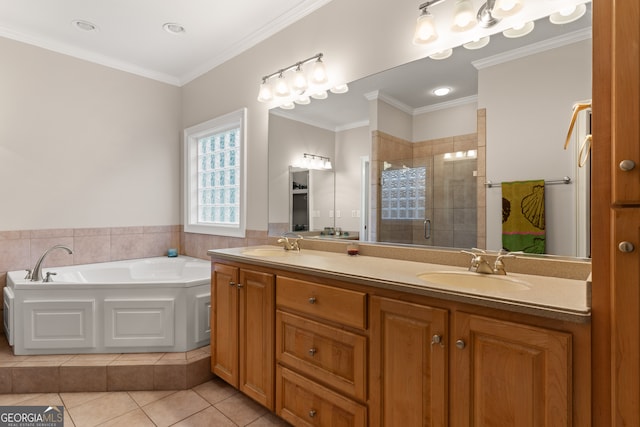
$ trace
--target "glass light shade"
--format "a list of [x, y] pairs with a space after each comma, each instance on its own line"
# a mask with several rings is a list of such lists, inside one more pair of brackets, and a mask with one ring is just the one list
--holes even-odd
[[454, 31], [465, 31], [472, 28], [477, 24], [476, 17], [472, 4], [470, 0], [456, 0], [453, 23], [451, 29]]
[[290, 91], [289, 86], [286, 81], [286, 80], [282, 74], [281, 74], [276, 81], [275, 86], [275, 96], [280, 97], [287, 97], [290, 95]]
[[436, 40], [438, 36], [433, 17], [425, 8], [419, 17], [418, 17], [416, 25], [416, 29], [414, 34], [413, 43], [417, 45], [426, 44]]
[[311, 93], [311, 97], [315, 99], [326, 99], [328, 96], [327, 91], [323, 90], [315, 92], [312, 95]]
[[284, 104], [280, 105], [280, 108], [287, 110], [290, 110], [295, 108], [295, 104], [292, 102], [285, 102]]
[[583, 16], [586, 12], [586, 4], [580, 4], [576, 6], [563, 9], [550, 15], [549, 18], [550, 22], [554, 24], [564, 24], [576, 21]]
[[494, 4], [493, 11], [493, 15], [498, 18], [501, 18], [514, 15], [522, 9], [523, 5], [521, 0], [496, 0]]
[[535, 25], [533, 21], [531, 21], [524, 24], [515, 26], [507, 30], [503, 31], [503, 35], [508, 38], [516, 38], [524, 36], [532, 32]]
[[449, 58], [452, 54], [453, 53], [453, 49], [445, 49], [447, 50], [440, 51], [433, 54], [428, 57], [435, 60], [441, 60]]
[[327, 159], [324, 161], [323, 168], [327, 170], [331, 170], [332, 168], [332, 164], [330, 160], [328, 159]]
[[258, 98], [259, 103], [260, 102], [268, 102], [272, 100], [273, 100], [273, 92], [271, 84], [269, 82], [265, 81], [260, 86]]
[[348, 92], [348, 85], [345, 83], [341, 84], [339, 84], [335, 86], [330, 89], [331, 92], [336, 94], [340, 94]]
[[293, 88], [296, 93], [302, 93], [308, 88], [308, 84], [307, 79], [303, 71], [300, 67], [297, 67], [293, 74], [292, 80], [292, 84]]
[[463, 47], [470, 50], [480, 49], [480, 48], [484, 47], [489, 44], [490, 40], [490, 36], [486, 36], [479, 39], [463, 44]]
[[323, 62], [319, 58], [313, 65], [311, 76], [312, 83], [319, 85], [324, 84], [328, 82], [328, 76]]
[[306, 105], [310, 104], [311, 101], [308, 95], [300, 95], [296, 97], [297, 98], [293, 101], [297, 104], [302, 105]]

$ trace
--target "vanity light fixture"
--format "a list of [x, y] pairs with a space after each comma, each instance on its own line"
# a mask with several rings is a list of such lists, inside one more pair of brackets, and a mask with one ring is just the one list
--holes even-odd
[[474, 27], [477, 23], [475, 14], [473, 8], [473, 6], [470, 0], [456, 0], [453, 22], [451, 29], [454, 31], [460, 32], [468, 30]]
[[428, 7], [435, 5], [443, 1], [444, 0], [433, 0], [423, 3], [419, 6], [420, 14], [417, 20], [413, 39], [413, 43], [417, 45], [427, 44], [433, 42], [439, 37], [435, 25], [433, 15], [428, 11]]
[[304, 153], [302, 158], [296, 161], [292, 166], [298, 167], [306, 169], [325, 170], [332, 170], [332, 164], [329, 157], [314, 154]]
[[586, 4], [580, 4], [578, 5], [564, 8], [550, 15], [549, 19], [551, 23], [560, 25], [561, 24], [565, 24], [576, 21], [583, 16], [586, 12]]
[[[331, 90], [332, 93], [344, 93], [348, 91], [348, 84], [331, 85], [328, 73], [322, 59], [324, 54], [320, 53], [311, 57], [295, 63], [263, 77], [259, 88], [258, 101], [266, 103], [274, 102], [276, 106], [286, 109], [292, 109], [296, 104], [305, 105], [310, 103], [310, 97], [316, 99], [324, 99], [328, 97], [327, 90]], [[304, 65], [313, 61], [309, 74], [305, 73]]]

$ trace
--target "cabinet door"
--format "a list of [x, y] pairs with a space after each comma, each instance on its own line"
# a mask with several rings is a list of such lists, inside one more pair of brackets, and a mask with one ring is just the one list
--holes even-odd
[[274, 275], [241, 269], [240, 274], [240, 280], [238, 284], [239, 294], [239, 324], [240, 358], [240, 390], [269, 409], [274, 410], [274, 374], [275, 364], [274, 359], [275, 349], [275, 296]]
[[571, 359], [571, 334], [457, 312], [454, 319], [453, 365], [451, 372], [452, 389], [451, 416], [453, 426], [496, 426], [507, 427], [572, 426]]
[[447, 334], [447, 311], [415, 304], [377, 297], [371, 297], [371, 338], [370, 361], [371, 385], [370, 426], [402, 427], [443, 426], [447, 425], [446, 399], [447, 381], [447, 354], [445, 338]]
[[212, 372], [228, 383], [237, 388], [238, 384], [238, 334], [237, 309], [238, 303], [236, 286], [238, 282], [239, 274], [239, 269], [222, 264], [215, 263], [212, 273], [212, 288], [211, 295], [212, 299], [211, 330], [211, 362]]

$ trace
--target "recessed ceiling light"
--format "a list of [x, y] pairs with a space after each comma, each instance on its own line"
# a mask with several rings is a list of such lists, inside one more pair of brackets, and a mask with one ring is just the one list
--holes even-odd
[[181, 25], [177, 23], [165, 23], [163, 26], [164, 30], [171, 34], [177, 35], [182, 34], [186, 32], [185, 28]]
[[442, 87], [434, 90], [433, 91], [434, 95], [439, 96], [443, 96], [448, 95], [451, 91], [451, 89], [447, 87]]
[[79, 30], [85, 31], [88, 32], [97, 31], [98, 27], [94, 24], [88, 21], [84, 20], [74, 20], [73, 22], [72, 20], [72, 25]]

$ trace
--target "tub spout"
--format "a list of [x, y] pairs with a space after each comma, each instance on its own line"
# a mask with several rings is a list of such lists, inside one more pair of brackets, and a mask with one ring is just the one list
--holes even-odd
[[39, 259], [36, 264], [31, 275], [31, 281], [42, 281], [43, 277], [42, 276], [42, 264], [47, 255], [52, 251], [56, 249], [61, 249], [65, 250], [69, 254], [73, 254], [72, 250], [66, 246], [62, 245], [55, 245], [45, 251]]

